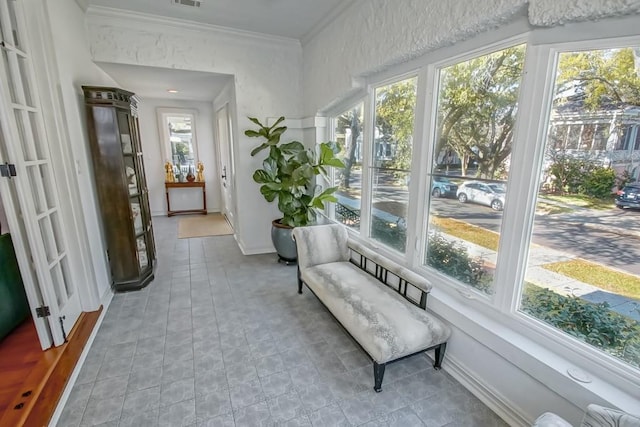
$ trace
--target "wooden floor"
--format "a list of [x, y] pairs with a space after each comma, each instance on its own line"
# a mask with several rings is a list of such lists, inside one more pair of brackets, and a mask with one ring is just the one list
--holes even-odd
[[8, 336], [0, 342], [0, 426], [47, 426], [67, 382], [100, 315], [102, 308], [96, 312], [83, 313], [69, 335], [69, 341], [61, 346], [42, 352], [32, 318], [27, 320]]

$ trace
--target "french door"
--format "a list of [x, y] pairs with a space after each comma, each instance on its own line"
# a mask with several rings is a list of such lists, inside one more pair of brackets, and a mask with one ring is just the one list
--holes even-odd
[[49, 142], [47, 139], [36, 86], [25, 23], [22, 0], [0, 0], [0, 161], [5, 177], [0, 178], [0, 191], [5, 205], [25, 287], [42, 346], [59, 345], [66, 341], [66, 337], [80, 315], [81, 305], [70, 257], [66, 230], [53, 169], [56, 165], [51, 161]]

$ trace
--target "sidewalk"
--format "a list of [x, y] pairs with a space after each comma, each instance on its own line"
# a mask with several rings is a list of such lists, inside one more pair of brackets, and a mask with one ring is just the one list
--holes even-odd
[[[537, 245], [532, 245], [529, 254], [529, 262], [525, 277], [525, 280], [538, 286], [552, 290], [560, 295], [573, 295], [593, 303], [607, 302], [611, 310], [640, 322], [640, 301], [608, 292], [586, 283], [581, 282], [548, 270], [542, 267], [546, 264], [571, 260], [579, 257], [568, 253]], [[602, 212], [578, 207], [574, 213], [562, 215], [561, 220], [565, 222], [579, 223], [587, 227], [606, 231], [626, 236], [632, 235], [640, 237], [640, 213], [619, 210]], [[481, 258], [491, 264], [495, 265], [497, 260], [497, 253], [491, 250], [446, 234], [447, 239], [463, 244], [467, 249], [470, 256]], [[402, 224], [404, 219], [373, 207], [371, 214], [390, 223]], [[338, 202], [351, 209], [359, 212], [361, 201], [338, 195]]]

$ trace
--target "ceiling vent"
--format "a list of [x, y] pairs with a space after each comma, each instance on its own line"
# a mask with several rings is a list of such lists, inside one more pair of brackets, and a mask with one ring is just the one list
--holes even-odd
[[172, 4], [193, 7], [200, 7], [202, 2], [198, 0], [172, 0]]

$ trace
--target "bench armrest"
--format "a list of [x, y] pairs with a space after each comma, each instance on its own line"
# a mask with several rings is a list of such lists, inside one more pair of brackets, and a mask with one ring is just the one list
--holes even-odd
[[349, 248], [358, 253], [402, 279], [403, 279], [415, 287], [426, 293], [430, 292], [432, 288], [432, 284], [428, 280], [414, 272], [400, 265], [386, 257], [364, 246], [358, 242], [350, 238], [349, 238], [347, 243]]

